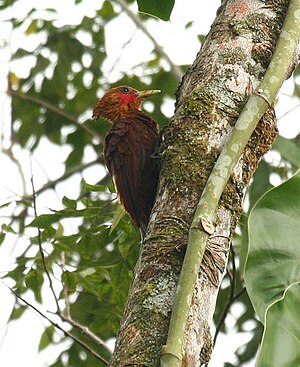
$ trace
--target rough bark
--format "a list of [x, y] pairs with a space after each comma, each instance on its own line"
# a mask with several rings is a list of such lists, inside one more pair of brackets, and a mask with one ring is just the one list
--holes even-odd
[[[245, 0], [241, 1], [224, 1], [205, 41], [193, 64], [187, 71], [178, 90], [175, 114], [164, 133], [160, 150], [161, 174], [156, 203], [153, 209], [148, 232], [137, 265], [115, 350], [110, 366], [159, 366], [160, 352], [167, 336], [170, 313], [187, 241], [188, 231], [197, 204], [208, 177], [225, 141], [250, 94], [262, 78], [269, 63], [290, 1], [271, 1]], [[195, 290], [186, 330], [185, 345], [181, 366], [198, 366], [209, 361], [211, 353], [211, 338], [209, 329], [212, 319], [219, 286], [225, 272], [231, 237], [239, 220], [245, 191], [262, 155], [269, 150], [276, 135], [274, 110], [270, 108], [258, 125], [233, 172], [220, 201], [215, 220], [215, 231], [209, 241]]]

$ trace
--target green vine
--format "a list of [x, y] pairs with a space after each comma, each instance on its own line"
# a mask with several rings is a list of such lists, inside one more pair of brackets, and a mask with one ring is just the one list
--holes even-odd
[[288, 70], [296, 48], [300, 32], [300, 0], [291, 0], [287, 14], [272, 59], [263, 79], [249, 99], [237, 121], [230, 137], [226, 143], [213, 169], [201, 196], [189, 231], [188, 244], [175, 296], [166, 345], [162, 348], [161, 367], [180, 367], [182, 363], [182, 350], [184, 338], [184, 333], [192, 299], [193, 292], [209, 235], [213, 229], [214, 218], [220, 197], [239, 158], [250, 138], [258, 122], [275, 100], [276, 95], [287, 75]]

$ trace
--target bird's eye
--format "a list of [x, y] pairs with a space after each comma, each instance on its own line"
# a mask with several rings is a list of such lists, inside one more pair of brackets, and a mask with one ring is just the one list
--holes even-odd
[[130, 89], [127, 87], [122, 87], [121, 89], [120, 87], [120, 92], [125, 93], [130, 93]]

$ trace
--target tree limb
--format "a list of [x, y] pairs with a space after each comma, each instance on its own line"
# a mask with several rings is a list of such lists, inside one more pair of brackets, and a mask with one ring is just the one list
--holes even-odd
[[16, 298], [20, 300], [49, 322], [52, 325], [57, 329], [61, 331], [66, 336], [70, 338], [90, 353], [96, 358], [101, 361], [106, 365], [108, 365], [108, 361], [103, 357], [97, 353], [91, 348], [81, 340], [64, 329], [58, 324], [52, 320], [43, 313], [37, 308], [21, 296], [12, 288], [5, 284], [8, 289], [14, 294]]
[[[46, 263], [44, 252], [42, 247], [41, 232], [39, 228], [38, 229], [38, 241], [39, 251], [41, 258], [44, 271], [48, 280], [50, 289], [56, 304], [57, 312], [60, 312], [60, 309], [57, 297], [53, 287], [52, 279], [51, 279]], [[33, 203], [34, 215], [36, 219], [37, 217], [36, 194], [35, 190], [33, 177], [32, 166], [31, 167], [31, 177], [32, 193]]]
[[[192, 222], [201, 195], [216, 161], [252, 91], [258, 84], [264, 74], [272, 56], [288, 6], [288, 0], [270, 2], [267, 7], [264, 3], [248, 0], [240, 2], [230, 0], [222, 3], [213, 25], [192, 66], [186, 73], [178, 90], [175, 114], [164, 131], [159, 152], [161, 167], [157, 195], [137, 266], [110, 366], [117, 367], [136, 365], [155, 367], [159, 365], [159, 354], [165, 342], [175, 295], [180, 271], [185, 269], [182, 260], [184, 256], [192, 258], [193, 268], [189, 267], [193, 280], [186, 283], [191, 286], [181, 299], [184, 304], [179, 313], [179, 328], [175, 345], [163, 351], [168, 353], [175, 366], [198, 366], [208, 363], [213, 345], [209, 326], [212, 320], [219, 287], [226, 268], [231, 238], [242, 212], [242, 205], [245, 192], [263, 154], [269, 150], [276, 136], [274, 109], [270, 109], [260, 122], [239, 159], [238, 164], [230, 171], [231, 175], [221, 198], [217, 198], [218, 207], [216, 216], [208, 219], [197, 212], [196, 222]], [[200, 254], [188, 251], [185, 255], [191, 223], [189, 247], [192, 239], [198, 239], [198, 232], [206, 231], [204, 237], [213, 234], [206, 247], [205, 240]], [[223, 172], [219, 171], [213, 186], [222, 187]], [[161, 366], [171, 366], [166, 355], [161, 358]], [[239, 143], [232, 147], [232, 153], [240, 148]], [[228, 161], [224, 160], [226, 182]], [[268, 104], [258, 96], [259, 103]], [[234, 158], [230, 156], [228, 160], [231, 164]], [[197, 247], [194, 240], [193, 248]]]
[[74, 320], [73, 320], [71, 316], [66, 316], [61, 313], [58, 314], [61, 319], [66, 322], [73, 326], [75, 328], [81, 331], [82, 333], [83, 334], [87, 336], [95, 342], [96, 342], [96, 344], [104, 348], [109, 354], [110, 355], [112, 354], [106, 343], [96, 335], [90, 331], [88, 327], [82, 325]]
[[7, 92], [9, 95], [41, 106], [44, 107], [60, 116], [69, 121], [81, 129], [85, 130], [89, 135], [97, 139], [98, 142], [102, 142], [98, 134], [87, 126], [87, 125], [80, 123], [79, 123], [77, 119], [71, 115], [65, 112], [61, 109], [55, 106], [48, 102], [33, 96], [28, 95], [9, 89]]
[[176, 356], [181, 354], [184, 337], [184, 332], [191, 304], [193, 292], [198, 275], [198, 269], [201, 264], [206, 246], [210, 233], [204, 226], [204, 221], [212, 226], [215, 221], [215, 215], [219, 201], [231, 174], [259, 121], [272, 105], [279, 90], [285, 78], [297, 46], [300, 30], [300, 22], [296, 15], [299, 10], [299, 0], [291, 0], [281, 34], [278, 39], [277, 45], [271, 61], [262, 81], [252, 94], [240, 115], [233, 129], [230, 137], [225, 144], [207, 182], [200, 199], [189, 231], [188, 244], [175, 296], [167, 341], [161, 361], [162, 365], [173, 367], [181, 366], [181, 362]]
[[216, 326], [216, 329], [213, 341], [213, 345], [215, 345], [219, 333], [225, 321], [231, 306], [245, 291], [246, 289], [244, 286], [237, 294], [236, 291], [236, 278], [237, 274], [236, 273], [235, 252], [233, 248], [233, 246], [231, 246], [230, 252], [231, 250], [232, 264], [232, 273], [230, 273], [228, 269], [227, 271], [229, 276], [230, 282], [230, 290], [228, 300], [225, 306], [222, 314]]
[[[43, 192], [49, 189], [53, 188], [60, 182], [66, 179], [67, 179], [74, 174], [80, 172], [89, 167], [94, 165], [95, 164], [99, 163], [101, 156], [98, 156], [93, 160], [89, 162], [72, 167], [66, 170], [65, 173], [56, 179], [48, 182], [36, 191], [37, 196], [38, 195]], [[107, 174], [101, 181], [106, 179], [109, 175]]]
[[[92, 332], [91, 332], [87, 326], [82, 325], [76, 321], [71, 317], [70, 306], [70, 302], [69, 302], [67, 285], [63, 282], [63, 291], [65, 303], [65, 308], [64, 312], [58, 311], [57, 313], [62, 320], [69, 323], [71, 325], [75, 328], [79, 330], [85, 335], [95, 342], [101, 347], [103, 347], [111, 356], [111, 350], [110, 350], [105, 342]], [[63, 252], [61, 254], [62, 262], [63, 266], [65, 263], [65, 253]]]

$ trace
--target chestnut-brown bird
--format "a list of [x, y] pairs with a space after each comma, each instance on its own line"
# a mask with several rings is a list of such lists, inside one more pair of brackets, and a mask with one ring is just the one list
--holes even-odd
[[139, 229], [143, 238], [145, 234], [151, 211], [155, 199], [158, 177], [158, 169], [157, 164], [153, 155], [156, 147], [158, 136], [158, 123], [146, 114], [140, 110], [144, 98], [159, 93], [159, 90], [152, 90], [140, 91], [125, 85], [108, 90], [104, 95], [97, 103], [93, 111], [93, 117], [97, 118], [101, 117], [110, 121], [113, 125], [105, 138], [104, 157], [105, 163], [112, 178], [121, 203], [133, 222]]

